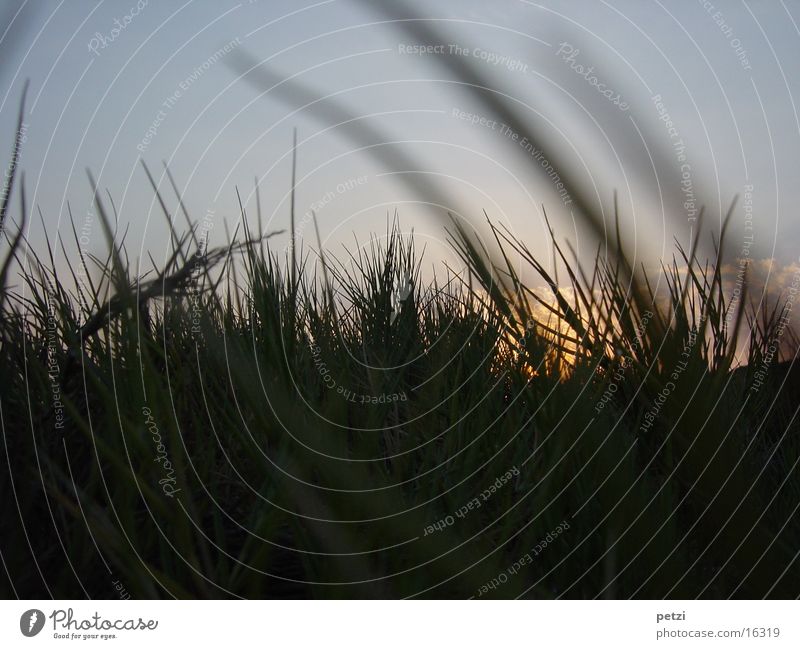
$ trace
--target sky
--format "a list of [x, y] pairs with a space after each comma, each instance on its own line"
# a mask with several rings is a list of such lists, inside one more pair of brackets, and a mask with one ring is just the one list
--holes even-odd
[[[150, 167], [179, 232], [187, 227], [163, 170], [170, 168], [192, 222], [204, 224], [213, 246], [240, 222], [237, 188], [252, 228], [256, 218], [256, 183], [266, 232], [289, 228], [293, 129], [298, 136], [296, 202], [298, 239], [316, 248], [311, 212], [316, 214], [325, 247], [335, 254], [385, 234], [388, 216], [397, 213], [404, 231], [413, 229], [429, 263], [458, 263], [446, 243], [447, 211], [481, 229], [486, 217], [508, 228], [537, 254], [549, 258], [545, 210], [559, 239], [575, 246], [582, 261], [589, 261], [598, 243], [576, 215], [574, 202], [557, 184], [567, 172], [603, 215], [609, 233], [613, 231], [615, 191], [625, 245], [636, 261], [651, 266], [671, 257], [676, 242], [708, 241], [737, 195], [728, 240], [733, 257], [745, 253], [790, 268], [798, 262], [800, 123], [797, 107], [800, 84], [800, 3], [794, 1], [624, 0], [555, 2], [446, 0], [409, 5], [439, 36], [423, 43], [409, 30], [410, 21], [392, 21], [372, 3], [349, 0], [85, 1], [43, 0], [5, 7], [1, 45], [0, 146], [10, 156], [23, 84], [29, 80], [21, 158], [28, 200], [43, 216], [28, 223], [31, 243], [70, 235], [69, 205], [85, 251], [101, 254], [105, 247], [86, 170], [96, 178], [107, 207], [112, 199], [131, 259], [164, 258], [170, 253], [167, 223], [142, 165]], [[510, 103], [531, 130], [513, 131], [487, 109], [487, 94]], [[471, 65], [486, 83], [483, 90], [465, 84], [451, 65]], [[274, 251], [286, 250], [288, 234], [270, 240]], [[265, 67], [245, 75], [254, 62]], [[697, 215], [704, 206], [703, 232]]]

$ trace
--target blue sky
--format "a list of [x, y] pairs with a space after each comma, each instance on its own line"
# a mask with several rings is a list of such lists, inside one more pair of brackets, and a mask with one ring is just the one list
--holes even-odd
[[[685, 243], [697, 233], [692, 210], [705, 204], [711, 229], [736, 195], [741, 195], [730, 233], [734, 254], [749, 231], [754, 237], [753, 255], [786, 265], [798, 260], [797, 173], [800, 144], [797, 100], [800, 87], [800, 3], [786, 0], [739, 2], [620, 0], [601, 2], [444, 1], [415, 5], [443, 35], [426, 54], [411, 53], [419, 43], [366, 4], [349, 1], [161, 2], [62, 2], [46, 0], [24, 9], [4, 37], [0, 118], [1, 145], [10, 151], [22, 81], [31, 79], [22, 162], [30, 201], [41, 208], [47, 233], [68, 235], [67, 202], [79, 227], [92, 219], [87, 167], [115, 200], [132, 258], [168, 255], [165, 223], [140, 165], [143, 159], [160, 179], [167, 160], [194, 221], [213, 221], [212, 243], [224, 242], [224, 220], [233, 228], [238, 220], [236, 186], [255, 220], [254, 182], [257, 176], [267, 230], [288, 227], [292, 129], [299, 129], [297, 212], [301, 237], [313, 245], [313, 228], [304, 217], [315, 206], [325, 244], [333, 251], [386, 229], [387, 214], [398, 210], [403, 228], [414, 228], [432, 263], [447, 257], [440, 208], [427, 205], [411, 184], [422, 176], [436, 182], [449, 209], [477, 223], [486, 213], [546, 255], [543, 203], [560, 237], [570, 239], [585, 260], [597, 244], [580, 228], [549, 176], [532, 172], [531, 153], [491, 118], [472, 90], [458, 83], [441, 59], [456, 56], [468, 61], [525, 115], [540, 136], [602, 204], [610, 226], [612, 192], [617, 189], [626, 241], [638, 260], [651, 264], [672, 253], [673, 237]], [[237, 65], [242, 53], [266, 62], [277, 78], [295, 80], [323, 99], [312, 107], [301, 108], [281, 87], [265, 93], [241, 79]], [[329, 122], [331, 101], [357, 121], [339, 127]], [[374, 153], [392, 151], [414, 167], [391, 168]], [[95, 217], [89, 236], [91, 252], [103, 251], [102, 233]], [[367, 142], [350, 136], [364, 123], [377, 137]], [[31, 222], [31, 241], [42, 241], [42, 224]], [[752, 206], [747, 222], [742, 197], [747, 192]], [[164, 184], [171, 210], [178, 211], [174, 197]], [[277, 249], [287, 244], [284, 236], [272, 242]]]

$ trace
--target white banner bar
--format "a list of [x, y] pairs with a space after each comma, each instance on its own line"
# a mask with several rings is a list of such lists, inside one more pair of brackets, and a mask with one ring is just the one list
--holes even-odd
[[415, 647], [456, 647], [460, 649], [494, 647], [545, 646], [634, 648], [679, 646], [800, 647], [798, 628], [800, 606], [797, 602], [639, 601], [410, 601], [398, 602], [376, 601], [93, 601], [77, 600], [65, 602], [39, 601], [5, 601], [1, 603], [0, 647], [92, 646], [96, 643], [117, 647], [204, 647], [221, 642], [232, 649], [258, 644], [267, 647], [330, 647], [400, 649]]

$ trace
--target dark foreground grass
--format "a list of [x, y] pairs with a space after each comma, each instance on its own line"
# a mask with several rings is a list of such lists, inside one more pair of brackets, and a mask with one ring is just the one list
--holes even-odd
[[[40, 258], [12, 233], [3, 268], [0, 388], [3, 595], [23, 597], [323, 597], [794, 597], [800, 594], [797, 380], [785, 358], [791, 301], [767, 309], [726, 302], [720, 268], [679, 249], [661, 278], [668, 291], [654, 296], [653, 281], [625, 266], [624, 251], [584, 273], [571, 263], [567, 288], [559, 287], [521, 242], [492, 227], [500, 259], [521, 259], [554, 290], [546, 295], [525, 286], [511, 262], [494, 265], [460, 226], [453, 224], [453, 244], [471, 271], [424, 285], [412, 239], [395, 230], [345, 259], [270, 252], [268, 242], [244, 228], [237, 244], [207, 251], [194, 230], [173, 242], [175, 254], [159, 272], [138, 280], [117, 243], [106, 260], [80, 259], [64, 277], [56, 273], [52, 249]], [[84, 262], [103, 270], [103, 285], [69, 291]], [[736, 368], [735, 351], [745, 348], [750, 363]], [[21, 269], [18, 283], [10, 280], [12, 264]]]

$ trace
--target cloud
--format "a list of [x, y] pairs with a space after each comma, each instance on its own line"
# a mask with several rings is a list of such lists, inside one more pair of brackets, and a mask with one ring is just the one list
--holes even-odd
[[757, 305], [764, 300], [768, 306], [774, 304], [778, 300], [786, 300], [794, 282], [795, 286], [800, 276], [800, 262], [796, 261], [784, 265], [773, 258], [764, 258], [760, 259], [742, 259], [734, 264], [726, 264], [721, 267], [724, 291], [727, 298], [740, 294], [746, 282], [747, 303]]

